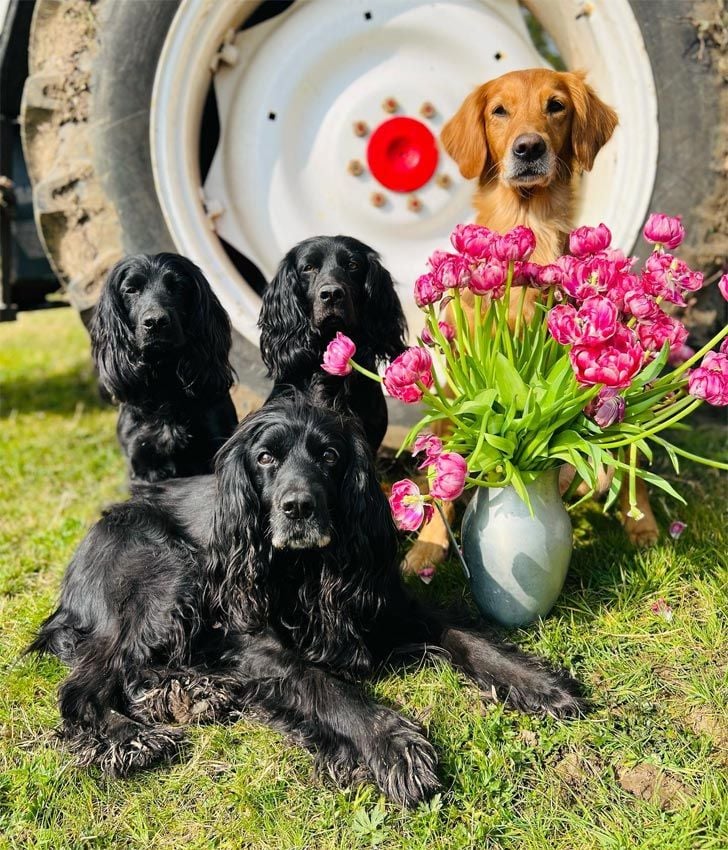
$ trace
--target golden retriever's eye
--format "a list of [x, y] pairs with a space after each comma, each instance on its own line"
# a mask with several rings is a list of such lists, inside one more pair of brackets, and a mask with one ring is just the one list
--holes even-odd
[[335, 449], [331, 448], [327, 448], [323, 453], [322, 457], [325, 463], [329, 465], [333, 465], [337, 463], [339, 458], [339, 454]]
[[554, 114], [562, 112], [565, 110], [565, 105], [560, 101], [553, 98], [548, 101], [546, 111], [550, 114]]
[[501, 105], [495, 107], [492, 111], [492, 115], [499, 116], [503, 117], [508, 115], [507, 110]]
[[263, 451], [258, 454], [257, 463], [262, 466], [266, 466], [270, 465], [274, 462], [275, 458], [269, 451]]

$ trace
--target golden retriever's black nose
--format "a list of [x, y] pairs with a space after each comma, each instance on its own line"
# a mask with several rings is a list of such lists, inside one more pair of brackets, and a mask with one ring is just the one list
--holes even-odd
[[532, 162], [540, 158], [546, 151], [546, 144], [544, 138], [537, 133], [529, 133], [518, 136], [515, 140], [512, 147], [513, 153], [517, 158], [527, 162]]
[[315, 505], [311, 494], [304, 492], [295, 492], [285, 496], [281, 503], [281, 509], [286, 516], [291, 519], [305, 519], [310, 518], [313, 514]]

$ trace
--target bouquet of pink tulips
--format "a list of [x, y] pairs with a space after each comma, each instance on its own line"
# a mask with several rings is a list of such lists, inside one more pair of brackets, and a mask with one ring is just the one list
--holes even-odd
[[[612, 467], [614, 474], [606, 504], [614, 502], [625, 476], [629, 482], [630, 516], [640, 518], [634, 491], [637, 476], [683, 501], [668, 482], [636, 462], [639, 452], [649, 464], [655, 447], [665, 450], [677, 472], [680, 456], [727, 470], [728, 465], [696, 456], [672, 444], [661, 434], [691, 414], [703, 401], [728, 406], [728, 326], [696, 353], [686, 346], [687, 331], [681, 321], [664, 311], [666, 304], [685, 305], [685, 295], [702, 287], [704, 277], [670, 253], [685, 237], [680, 219], [657, 214], [650, 217], [642, 233], [655, 248], [638, 272], [634, 259], [610, 247], [611, 235], [606, 225], [579, 228], [570, 234], [570, 253], [545, 266], [528, 262], [536, 244], [533, 232], [523, 226], [501, 235], [477, 225], [458, 225], [450, 238], [455, 252], [437, 252], [429, 259], [429, 271], [415, 282], [415, 297], [426, 318], [419, 343], [390, 363], [382, 378], [361, 368], [354, 360], [355, 345], [340, 333], [328, 347], [322, 368], [333, 374], [346, 374], [354, 368], [383, 383], [389, 394], [409, 404], [422, 401], [426, 411], [402, 446], [424, 457], [421, 468], [428, 469], [429, 494], [422, 494], [415, 483], [406, 479], [393, 485], [391, 503], [396, 521], [402, 529], [415, 530], [433, 511], [432, 499], [455, 499], [466, 486], [497, 487], [511, 484], [528, 505], [526, 485], [546, 469], [570, 463], [594, 493], [602, 468]], [[523, 308], [528, 288], [538, 290], [533, 314], [525, 319]], [[465, 289], [473, 295], [473, 325], [464, 316], [462, 299]], [[508, 320], [512, 289], [518, 287], [519, 308], [512, 328]], [[430, 431], [436, 422], [447, 421], [444, 442]], [[452, 322], [443, 321], [443, 306], [449, 303]], [[718, 285], [728, 300], [728, 275]]]

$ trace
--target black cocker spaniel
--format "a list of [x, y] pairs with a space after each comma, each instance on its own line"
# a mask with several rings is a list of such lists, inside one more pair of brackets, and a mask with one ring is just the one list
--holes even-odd
[[102, 385], [120, 406], [116, 433], [128, 461], [130, 479], [151, 482], [173, 477], [191, 476], [211, 472], [213, 456], [233, 431], [238, 421], [229, 392], [234, 376], [228, 360], [231, 343], [230, 320], [198, 267], [185, 257], [170, 253], [130, 256], [113, 267], [103, 289], [90, 329], [93, 355]]
[[328, 343], [338, 330], [350, 337], [357, 346], [356, 361], [373, 371], [380, 362], [394, 358], [404, 350], [407, 330], [404, 315], [390, 274], [382, 265], [376, 252], [358, 240], [347, 236], [319, 236], [302, 241], [285, 256], [274, 278], [264, 292], [259, 324], [261, 330], [260, 347], [263, 360], [275, 383], [273, 397], [291, 386], [307, 393], [313, 404], [322, 404], [352, 413], [361, 420], [370, 446], [376, 452], [387, 428], [387, 410], [381, 387], [355, 371], [344, 379], [327, 375], [321, 368], [322, 357]]
[[395, 658], [436, 647], [488, 695], [495, 693], [520, 710], [566, 716], [577, 714], [582, 706], [576, 681], [514, 648], [500, 644], [480, 632], [455, 626], [410, 598], [400, 580], [396, 532], [386, 500], [377, 482], [370, 451], [355, 422], [326, 409], [311, 408], [306, 399], [279, 398], [246, 418], [219, 454], [214, 475], [135, 486], [131, 499], [108, 510], [82, 541], [65, 575], [59, 607], [43, 624], [31, 650], [56, 653], [72, 670], [60, 688], [61, 734], [83, 763], [97, 765], [116, 776], [177, 755], [182, 741], [179, 728], [165, 724], [229, 719], [247, 711], [313, 752], [319, 764], [341, 785], [370, 779], [392, 800], [412, 807], [438, 790], [437, 755], [417, 724], [372, 699], [358, 684]]

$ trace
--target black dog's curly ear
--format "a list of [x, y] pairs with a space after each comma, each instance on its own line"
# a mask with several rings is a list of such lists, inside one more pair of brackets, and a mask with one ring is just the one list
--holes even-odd
[[365, 283], [365, 294], [361, 326], [366, 339], [366, 345], [374, 354], [377, 360], [390, 360], [399, 355], [406, 347], [407, 326], [401, 304], [397, 295], [394, 282], [390, 274], [381, 263], [378, 253], [372, 251], [367, 255], [368, 271]]
[[218, 452], [215, 463], [216, 491], [205, 586], [205, 593], [211, 617], [229, 630], [253, 631], [266, 625], [270, 605], [268, 576], [272, 551], [264, 533], [261, 504], [248, 469], [246, 459], [246, 444], [252, 438], [254, 421], [259, 415], [251, 414], [241, 424], [236, 432]]
[[234, 375], [229, 359], [232, 341], [230, 320], [201, 270], [187, 258], [175, 256], [175, 270], [189, 280], [193, 287], [193, 299], [186, 330], [186, 343], [178, 370], [181, 379], [187, 390], [197, 395], [207, 394], [213, 396], [227, 392], [233, 383]]
[[299, 374], [307, 374], [316, 366], [311, 325], [306, 308], [306, 294], [305, 287], [298, 275], [295, 265], [295, 255], [292, 250], [281, 262], [275, 276], [264, 291], [258, 325], [261, 330], [260, 343], [261, 356], [268, 370], [268, 375], [276, 381], [293, 381]]
[[126, 276], [139, 268], [145, 258], [133, 256], [123, 259], [112, 268], [103, 287], [89, 327], [92, 346], [92, 354], [101, 385], [109, 392], [116, 401], [123, 402], [131, 396], [140, 380], [138, 368], [139, 359], [133, 331], [122, 296], [121, 287]]
[[[398, 574], [396, 565], [398, 549], [397, 534], [389, 505], [377, 478], [372, 453], [357, 423], [351, 421], [347, 426], [350, 442], [350, 461], [344, 476], [339, 496], [341, 527], [346, 529], [345, 538], [341, 540], [339, 557], [351, 564], [351, 571], [362, 573], [365, 584], [369, 585], [373, 578], [395, 570]], [[381, 577], [376, 583], [381, 586]]]

